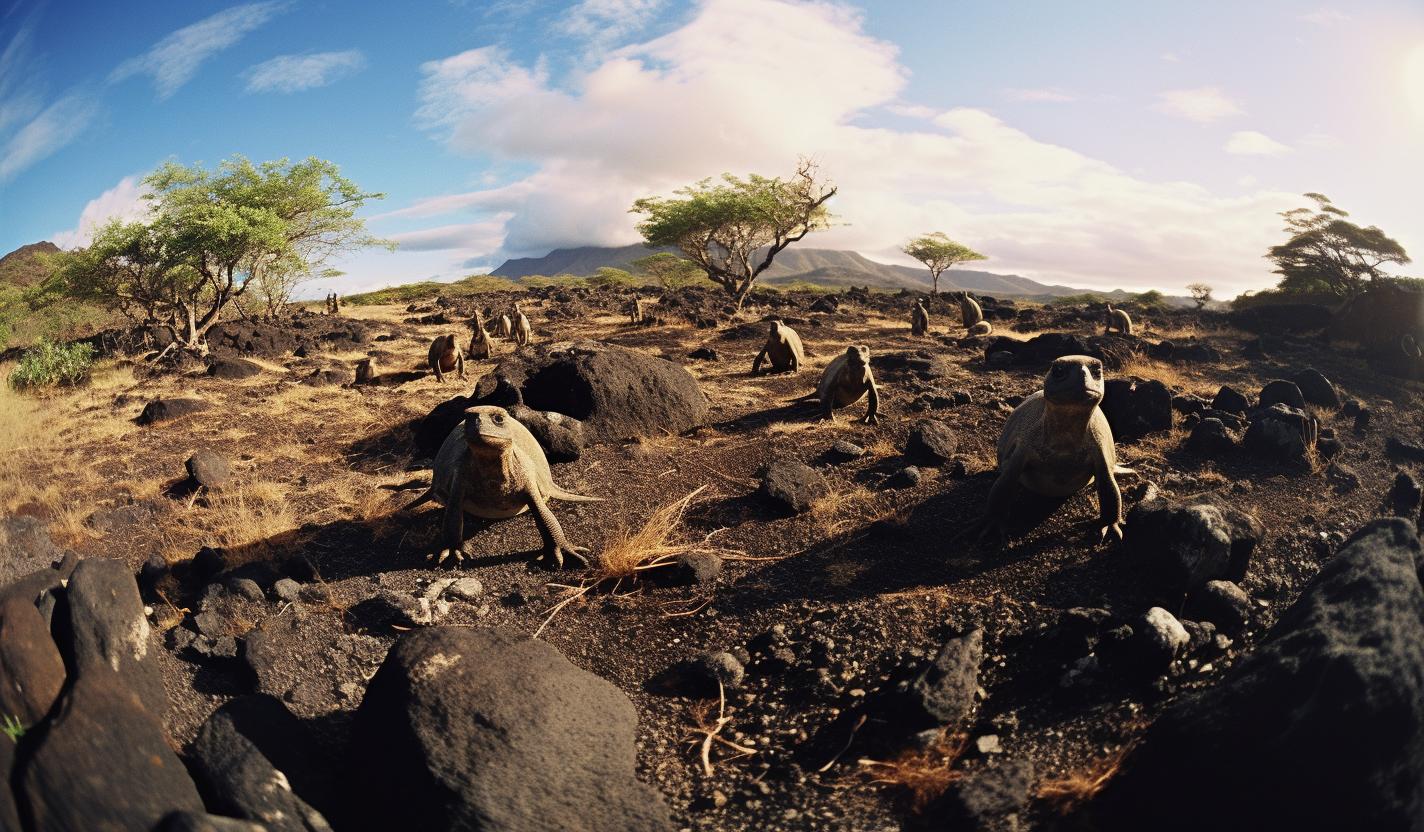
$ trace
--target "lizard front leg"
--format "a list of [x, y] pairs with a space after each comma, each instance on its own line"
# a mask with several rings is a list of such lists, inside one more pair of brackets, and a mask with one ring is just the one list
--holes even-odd
[[441, 540], [442, 548], [433, 557], [437, 565], [444, 562], [449, 556], [454, 555], [457, 561], [463, 560], [463, 547], [464, 517], [463, 498], [464, 484], [458, 477], [447, 499], [442, 525]]
[[564, 568], [564, 554], [567, 553], [577, 558], [586, 566], [590, 563], [583, 553], [590, 550], [586, 547], [576, 547], [568, 541], [557, 519], [544, 499], [531, 490], [528, 494], [528, 503], [534, 510], [534, 517], [547, 546], [551, 550], [558, 568]]

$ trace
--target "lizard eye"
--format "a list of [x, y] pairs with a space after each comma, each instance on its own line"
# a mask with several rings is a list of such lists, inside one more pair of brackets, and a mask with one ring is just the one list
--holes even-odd
[[492, 420], [498, 424], [502, 424], [504, 421], [504, 417], [501, 415], [495, 415]]

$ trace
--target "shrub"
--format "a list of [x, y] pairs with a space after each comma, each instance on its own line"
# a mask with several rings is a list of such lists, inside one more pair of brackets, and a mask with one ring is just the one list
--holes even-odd
[[46, 339], [40, 339], [35, 345], [24, 352], [18, 364], [10, 374], [9, 383], [13, 388], [20, 390], [59, 385], [76, 385], [87, 379], [94, 360], [94, 350], [92, 344], [80, 342], [68, 344], [55, 343]]
[[1048, 305], [1055, 306], [1068, 306], [1102, 304], [1109, 299], [1099, 294], [1089, 292], [1089, 293], [1059, 297], [1052, 300]]
[[1129, 294], [1127, 298], [1127, 302], [1133, 303], [1147, 311], [1166, 311], [1170, 306], [1161, 292], [1157, 290], [1150, 290], [1145, 292]]

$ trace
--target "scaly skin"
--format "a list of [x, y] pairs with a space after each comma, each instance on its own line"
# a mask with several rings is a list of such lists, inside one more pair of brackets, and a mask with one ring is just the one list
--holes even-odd
[[527, 429], [500, 407], [478, 406], [467, 409], [465, 422], [454, 429], [437, 454], [432, 485], [429, 491], [411, 506], [433, 499], [444, 505], [440, 551], [430, 556], [439, 563], [452, 555], [463, 561], [465, 514], [494, 519], [511, 517], [533, 508], [535, 519], [548, 549], [561, 569], [566, 553], [587, 564], [587, 548], [571, 545], [548, 505], [548, 500], [596, 501], [602, 498], [588, 497], [566, 491], [554, 485], [544, 452]]
[[772, 320], [770, 324], [770, 330], [767, 341], [754, 360], [752, 371], [753, 376], [759, 375], [762, 362], [769, 358], [773, 372], [798, 372], [804, 362], [804, 348], [798, 334], [790, 327], [780, 321]]
[[1002, 539], [1006, 538], [1006, 522], [1015, 483], [1045, 496], [1069, 496], [1096, 481], [1100, 511], [1099, 540], [1122, 537], [1122, 499], [1114, 474], [1128, 472], [1117, 467], [1112, 432], [1099, 406], [1104, 391], [1102, 362], [1086, 356], [1069, 356], [1056, 359], [1045, 377], [1044, 390], [1036, 392], [1017, 407], [1004, 426], [998, 446], [999, 477], [993, 485], [985, 514], [955, 539], [978, 529], [982, 540], [994, 531]]
[[445, 382], [444, 374], [458, 369], [458, 377], [465, 380], [464, 356], [453, 334], [448, 334], [435, 337], [432, 342], [428, 352], [428, 362], [440, 383]]
[[833, 410], [844, 408], [869, 396], [867, 412], [862, 421], [867, 424], [876, 424], [878, 420], [879, 394], [869, 363], [870, 358], [868, 348], [864, 346], [852, 346], [830, 362], [824, 370], [817, 393], [821, 406], [821, 420], [835, 422]]

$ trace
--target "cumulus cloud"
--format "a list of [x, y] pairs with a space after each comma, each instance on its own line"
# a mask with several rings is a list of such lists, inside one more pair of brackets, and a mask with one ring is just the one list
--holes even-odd
[[1076, 101], [1079, 96], [1056, 89], [1007, 89], [1006, 93], [1011, 100], [1027, 102], [1069, 102]]
[[1239, 131], [1232, 134], [1224, 148], [1227, 153], [1239, 155], [1259, 155], [1274, 156], [1286, 154], [1292, 152], [1292, 148], [1276, 141], [1259, 132], [1253, 131]]
[[175, 31], [161, 40], [146, 53], [123, 62], [109, 75], [109, 82], [115, 83], [140, 74], [153, 75], [160, 99], [167, 99], [194, 76], [203, 61], [237, 42], [247, 33], [261, 26], [286, 7], [286, 0], [270, 0], [229, 8], [199, 22]]
[[248, 81], [246, 92], [275, 92], [290, 93], [325, 86], [366, 67], [366, 59], [359, 50], [303, 55], [279, 56], [249, 68], [239, 75]]
[[504, 223], [513, 215], [505, 213], [497, 215], [489, 221], [467, 224], [448, 225], [436, 228], [387, 235], [391, 239], [398, 241], [400, 252], [417, 251], [437, 251], [474, 249], [492, 251], [502, 243], [504, 235]]
[[94, 120], [100, 109], [98, 101], [89, 94], [82, 92], [72, 92], [48, 106], [30, 121], [17, 129], [0, 150], [0, 182], [6, 181], [70, 143]]
[[[899, 98], [907, 78], [893, 45], [866, 35], [855, 12], [837, 4], [791, 0], [705, 0], [687, 25], [655, 40], [612, 51], [565, 86], [555, 85], [541, 70], [518, 65], [495, 48], [473, 50], [424, 65], [419, 118], [456, 152], [534, 164], [536, 172], [498, 187], [436, 197], [391, 214], [410, 217], [472, 212], [505, 232], [498, 248], [493, 227], [480, 232], [489, 242], [437, 228], [430, 238], [463, 246], [448, 252], [454, 265], [481, 257], [542, 255], [556, 247], [638, 242], [631, 201], [725, 172], [788, 175], [799, 155], [813, 156], [840, 188], [831, 208], [848, 224], [801, 242], [803, 246], [853, 249], [885, 261], [908, 262], [897, 250], [908, 235], [936, 229], [992, 257], [985, 267], [1074, 285], [1142, 287], [1208, 280], [1219, 287], [1258, 286], [1271, 280], [1259, 256], [1278, 232], [1275, 212], [1294, 206], [1294, 195], [1268, 192], [1225, 199], [1191, 183], [1142, 181], [1100, 160], [1037, 139], [980, 109], [933, 110]], [[905, 130], [871, 125], [866, 117], [887, 112], [919, 121]], [[1239, 113], [1235, 104], [1214, 89], [1215, 98]]]
[[1203, 87], [1198, 89], [1169, 91], [1161, 94], [1160, 101], [1153, 106], [1154, 110], [1173, 116], [1183, 118], [1201, 123], [1209, 123], [1231, 116], [1245, 114], [1239, 102], [1229, 97], [1216, 87]]
[[50, 239], [62, 249], [88, 246], [92, 240], [94, 230], [114, 218], [130, 221], [145, 219], [150, 212], [150, 203], [141, 197], [150, 191], [139, 176], [126, 176], [114, 187], [105, 191], [98, 197], [88, 202], [82, 211], [75, 229], [55, 232]]

